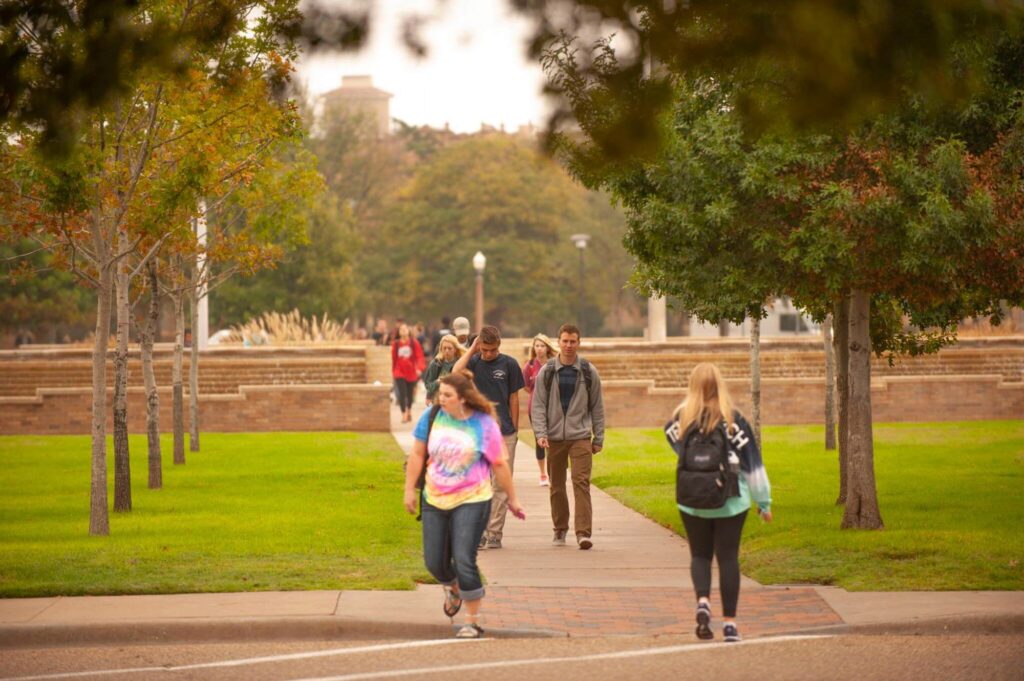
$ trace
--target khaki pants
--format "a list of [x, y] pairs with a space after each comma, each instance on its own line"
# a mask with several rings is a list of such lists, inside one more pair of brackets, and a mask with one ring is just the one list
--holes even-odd
[[[494, 480], [492, 475], [493, 498], [490, 517], [485, 533], [487, 537], [501, 539], [503, 535], [503, 531], [508, 507], [508, 495]], [[508, 456], [507, 460], [511, 477], [514, 467], [515, 452], [518, 440], [518, 433], [510, 435], [503, 435], [503, 439]]]
[[569, 441], [550, 441], [547, 456], [547, 463], [550, 487], [550, 502], [554, 530], [567, 532], [569, 525], [569, 507], [566, 486], [567, 467], [571, 459], [571, 473], [574, 501], [574, 528], [577, 536], [592, 537], [592, 508], [590, 490], [590, 480], [592, 468], [593, 452], [591, 439]]

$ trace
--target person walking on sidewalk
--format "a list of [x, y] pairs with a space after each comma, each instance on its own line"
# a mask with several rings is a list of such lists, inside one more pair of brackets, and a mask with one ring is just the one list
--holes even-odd
[[402, 422], [411, 422], [411, 408], [417, 382], [424, 367], [424, 357], [422, 348], [418, 341], [411, 336], [409, 326], [403, 323], [398, 327], [397, 338], [393, 341], [391, 349], [392, 359], [392, 372], [395, 384], [398, 405], [402, 413]]
[[[527, 362], [523, 365], [523, 373], [526, 389], [529, 395], [527, 414], [532, 422], [532, 405], [537, 375], [546, 362], [555, 356], [558, 352], [551, 340], [545, 334], [541, 333], [535, 336], [532, 341]], [[546, 468], [545, 454], [546, 450], [537, 443], [535, 453], [540, 471], [540, 486], [549, 486], [549, 481]]]
[[456, 336], [458, 341], [464, 348], [468, 349], [469, 347], [470, 323], [466, 317], [456, 317], [452, 324], [452, 334]]
[[502, 437], [493, 405], [475, 386], [468, 372], [457, 372], [441, 378], [438, 394], [439, 408], [424, 411], [413, 432], [414, 444], [407, 467], [404, 500], [405, 509], [411, 514], [416, 513], [418, 477], [426, 464], [426, 472], [422, 493], [422, 526], [424, 561], [428, 570], [445, 588], [444, 613], [453, 618], [465, 603], [467, 612], [466, 623], [455, 635], [460, 638], [478, 638], [484, 633], [479, 623], [480, 611], [485, 592], [477, 565], [477, 549], [489, 517], [493, 494], [492, 476], [506, 496], [508, 508], [519, 518], [526, 518], [516, 495]]
[[440, 385], [440, 378], [450, 374], [457, 359], [463, 355], [466, 351], [454, 335], [448, 334], [441, 338], [438, 343], [438, 350], [425, 371], [423, 378], [426, 394], [426, 400], [428, 407], [434, 402]]
[[[519, 394], [525, 383], [518, 362], [513, 358], [500, 352], [501, 338], [499, 330], [493, 326], [484, 326], [466, 354], [459, 358], [453, 368], [453, 373], [466, 369], [472, 372], [474, 382], [481, 393], [494, 403], [508, 458], [509, 471], [514, 471], [515, 452], [518, 440], [518, 430], [520, 413]], [[485, 536], [481, 538], [480, 547], [490, 549], [502, 549], [503, 530], [509, 501], [499, 484], [495, 490], [491, 513]]]
[[690, 376], [687, 396], [665, 428], [666, 436], [679, 458], [676, 496], [691, 555], [691, 576], [697, 598], [696, 633], [699, 639], [712, 640], [710, 594], [713, 556], [717, 557], [723, 614], [723, 635], [726, 642], [740, 641], [736, 618], [740, 586], [739, 547], [743, 527], [752, 499], [763, 521], [772, 521], [770, 485], [751, 425], [734, 406], [719, 369], [711, 363], [701, 363], [694, 368]]
[[593, 456], [602, 450], [605, 435], [604, 410], [600, 376], [591, 363], [579, 356], [580, 329], [572, 324], [563, 324], [559, 330], [558, 339], [559, 354], [544, 365], [538, 374], [531, 409], [531, 418], [537, 444], [547, 450], [551, 511], [554, 531], [553, 544], [564, 547], [568, 530], [569, 508], [566, 487], [566, 473], [570, 460], [574, 502], [574, 526], [579, 549], [588, 550], [593, 546], [590, 483]]

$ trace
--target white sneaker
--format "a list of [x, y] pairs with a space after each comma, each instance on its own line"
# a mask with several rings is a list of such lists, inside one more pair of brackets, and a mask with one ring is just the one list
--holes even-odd
[[548, 487], [550, 483], [549, 484], [549, 480], [546, 476], [542, 476], [544, 477], [541, 477], [539, 482], [539, 486], [544, 487]]

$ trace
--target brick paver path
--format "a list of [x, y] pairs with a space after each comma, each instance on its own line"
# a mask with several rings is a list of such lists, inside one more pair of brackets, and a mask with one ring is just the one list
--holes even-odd
[[[487, 626], [506, 629], [537, 629], [564, 632], [571, 636], [686, 634], [694, 632], [694, 593], [688, 588], [572, 588], [490, 587], [487, 593], [483, 618]], [[738, 621], [743, 635], [748, 637], [783, 633], [843, 623], [841, 619], [812, 588], [751, 589], [741, 595]], [[713, 604], [716, 614], [721, 612], [717, 599]]]

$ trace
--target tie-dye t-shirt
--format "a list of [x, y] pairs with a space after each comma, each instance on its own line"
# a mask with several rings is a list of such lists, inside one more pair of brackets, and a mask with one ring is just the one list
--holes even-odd
[[[427, 444], [429, 458], [424, 493], [426, 501], [435, 508], [449, 510], [462, 504], [489, 500], [493, 496], [490, 475], [491, 464], [503, 455], [503, 439], [497, 422], [487, 414], [475, 411], [467, 419], [457, 419], [440, 410], [437, 414]], [[430, 409], [423, 413], [412, 434], [417, 441], [426, 442]]]

